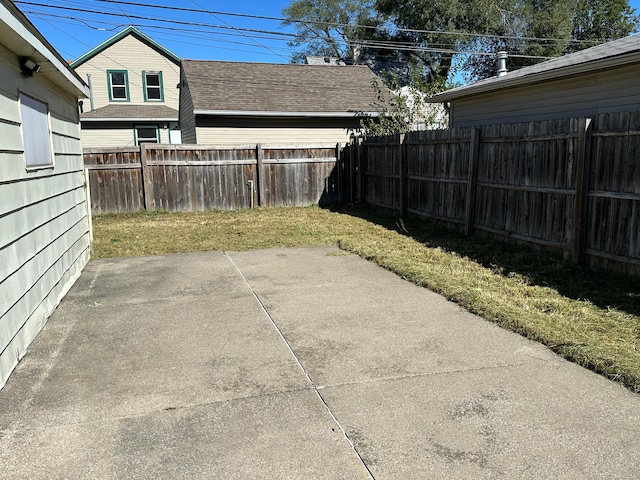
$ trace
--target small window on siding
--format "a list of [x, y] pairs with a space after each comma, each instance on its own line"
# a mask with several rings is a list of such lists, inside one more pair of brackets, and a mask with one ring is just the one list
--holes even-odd
[[112, 101], [129, 101], [128, 74], [127, 70], [107, 70], [109, 89], [109, 99]]
[[140, 125], [135, 127], [135, 141], [136, 145], [140, 145], [144, 143], [159, 143], [158, 132], [158, 125]]
[[43, 167], [48, 167], [53, 165], [53, 159], [51, 137], [51, 133], [49, 125], [48, 105], [47, 104], [25, 94], [20, 95], [21, 126], [24, 145], [24, 152], [26, 165], [27, 169]]
[[155, 101], [160, 102], [164, 101], [163, 91], [162, 76], [162, 72], [143, 72], [143, 76], [144, 94], [145, 101]]

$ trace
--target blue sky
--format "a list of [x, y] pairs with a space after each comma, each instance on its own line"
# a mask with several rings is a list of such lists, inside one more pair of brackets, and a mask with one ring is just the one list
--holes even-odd
[[[91, 0], [29, 0], [25, 2], [14, 0], [18, 6], [65, 59], [74, 60], [130, 24], [134, 24], [155, 40], [182, 58], [197, 59], [287, 63], [293, 50], [287, 44], [293, 32], [293, 28], [283, 28], [278, 20], [237, 16], [244, 15], [280, 18], [283, 9], [291, 0], [238, 0], [234, 1], [180, 0], [128, 0], [129, 2], [203, 10], [217, 13], [176, 12], [172, 10], [126, 5], [126, 0], [122, 2]], [[640, 11], [640, 0], [631, 0], [630, 5]]]
[[[120, 3], [91, 0], [29, 0], [25, 2], [14, 0], [16, 4], [65, 59], [75, 59], [129, 25], [134, 24], [152, 38], [182, 58], [197, 59], [288, 63], [293, 49], [286, 44], [291, 40], [292, 28], [282, 28], [280, 21], [216, 14], [198, 14], [153, 8], [141, 8]], [[239, 0], [235, 1], [187, 0], [130, 0], [131, 2], [238, 14], [279, 18], [283, 8], [289, 4], [290, 0]], [[99, 11], [101, 15], [78, 10]], [[182, 23], [178, 24], [170, 23], [171, 18]], [[157, 20], [148, 20], [139, 17], [144, 17]], [[67, 8], [51, 8], [58, 6]], [[258, 30], [245, 31], [241, 29]]]

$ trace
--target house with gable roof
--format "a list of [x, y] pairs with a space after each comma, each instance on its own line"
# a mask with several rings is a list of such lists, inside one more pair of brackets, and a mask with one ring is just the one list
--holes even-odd
[[378, 116], [383, 109], [371, 84], [377, 78], [368, 66], [335, 66], [330, 68], [320, 65], [251, 63], [183, 60], [180, 81], [180, 120], [183, 142], [193, 144], [303, 143], [345, 143], [354, 131], [359, 130], [362, 116]]
[[71, 63], [71, 67], [90, 85], [91, 92], [89, 101], [83, 102], [81, 115], [82, 140], [83, 148], [116, 147], [134, 146], [145, 142], [156, 143], [181, 143], [178, 115], [179, 93], [177, 86], [180, 76], [180, 58], [133, 26], [129, 26]]
[[450, 127], [477, 126], [502, 123], [515, 123], [597, 115], [602, 113], [632, 111], [640, 110], [640, 35], [633, 35], [514, 71], [502, 76], [487, 79], [435, 95], [431, 98], [430, 102], [443, 102], [449, 105]]
[[89, 258], [91, 235], [78, 112], [78, 101], [88, 97], [89, 91], [87, 86], [20, 10], [10, 0], [0, 0], [0, 388], [4, 385], [8, 377], [67, 292], [76, 281]]

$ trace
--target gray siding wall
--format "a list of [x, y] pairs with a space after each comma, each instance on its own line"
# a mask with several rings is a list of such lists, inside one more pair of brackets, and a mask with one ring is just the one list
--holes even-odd
[[451, 127], [460, 127], [501, 123], [514, 123], [576, 117], [589, 116], [601, 113], [640, 110], [640, 90], [639, 86], [640, 64], [633, 64], [628, 66], [569, 78], [504, 90], [460, 100], [453, 101], [451, 107]]
[[[61, 300], [80, 274], [89, 257], [90, 238], [76, 98], [47, 81], [42, 74], [25, 79], [21, 76], [18, 59], [0, 44], [0, 190], [0, 387], [4, 385], [9, 375]], [[36, 170], [27, 171], [24, 158], [20, 110], [18, 100], [21, 91], [48, 103], [55, 166]]]
[[187, 144], [197, 144], [198, 140], [196, 134], [196, 120], [195, 120], [193, 100], [190, 93], [189, 87], [184, 75], [184, 73], [181, 69], [181, 82], [179, 108], [179, 118], [182, 135], [182, 143]]

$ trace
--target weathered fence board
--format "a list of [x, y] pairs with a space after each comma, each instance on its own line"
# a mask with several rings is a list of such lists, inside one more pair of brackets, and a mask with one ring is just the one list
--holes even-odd
[[352, 143], [349, 155], [357, 162], [353, 196], [371, 204], [438, 220], [468, 233], [474, 230], [494, 236], [562, 250], [568, 258], [596, 266], [631, 273], [640, 273], [640, 111], [604, 114], [592, 119], [570, 119], [408, 133], [402, 140], [399, 136], [365, 138]]
[[345, 169], [340, 156], [341, 148], [335, 145], [237, 145], [231, 146], [165, 145], [147, 144], [141, 147], [122, 149], [94, 149], [84, 151], [85, 165], [89, 172], [94, 213], [122, 212], [146, 208], [174, 211], [200, 211], [212, 209], [232, 209], [249, 208], [256, 205], [273, 207], [287, 205], [303, 206], [320, 203], [337, 203], [343, 200], [343, 176], [340, 172]]
[[103, 212], [107, 211], [120, 212], [138, 210], [144, 207], [140, 150], [128, 148], [112, 149], [107, 151], [99, 150], [85, 150], [85, 167], [91, 171], [89, 178], [91, 192], [92, 196], [91, 201], [94, 212]]

